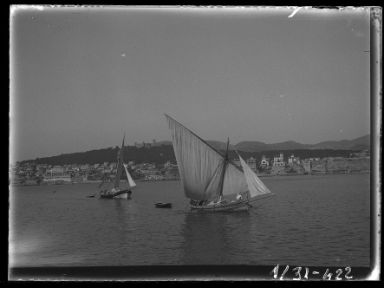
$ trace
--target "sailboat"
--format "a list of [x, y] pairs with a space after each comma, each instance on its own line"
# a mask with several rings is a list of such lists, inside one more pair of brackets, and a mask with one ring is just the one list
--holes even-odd
[[209, 211], [234, 211], [247, 210], [252, 207], [254, 203], [260, 199], [273, 195], [273, 194], [264, 184], [247, 164], [240, 155], [236, 152], [240, 160], [241, 168], [235, 165], [228, 157], [229, 141], [228, 138], [226, 151], [224, 155], [218, 151], [193, 132], [168, 115], [165, 114], [172, 136], [172, 141], [181, 180], [184, 191], [186, 197], [190, 199], [190, 206], [192, 210]]
[[[137, 185], [132, 178], [128, 170], [128, 166], [123, 163], [124, 153], [124, 145], [125, 135], [124, 135], [121, 148], [118, 153], [117, 161], [117, 170], [112, 188], [103, 190], [100, 193], [100, 198], [111, 199], [117, 198], [130, 199], [131, 197], [131, 189]], [[126, 174], [128, 182], [128, 187], [122, 188], [120, 182], [123, 171], [123, 167]], [[104, 181], [99, 185], [99, 189], [105, 183]]]

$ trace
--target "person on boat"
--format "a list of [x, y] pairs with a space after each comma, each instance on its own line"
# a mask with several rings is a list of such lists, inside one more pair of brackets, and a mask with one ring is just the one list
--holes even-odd
[[128, 190], [127, 194], [128, 192], [128, 199], [132, 199], [131, 198], [132, 191], [130, 190]]
[[193, 206], [198, 206], [199, 204], [200, 203], [196, 200], [191, 199], [190, 204]]
[[236, 197], [237, 202], [238, 201], [241, 201], [242, 199], [242, 195], [240, 194], [239, 193]]

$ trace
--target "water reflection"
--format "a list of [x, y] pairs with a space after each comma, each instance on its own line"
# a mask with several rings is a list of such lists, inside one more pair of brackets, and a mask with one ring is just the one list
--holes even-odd
[[205, 264], [212, 265], [228, 264], [231, 260], [231, 255], [238, 250], [237, 241], [233, 241], [233, 236], [241, 231], [249, 230], [250, 224], [250, 215], [248, 212], [230, 213], [198, 213], [190, 212], [185, 214], [185, 218], [181, 228], [181, 234], [184, 240], [181, 246], [181, 263], [185, 265]]
[[119, 222], [124, 223], [131, 223], [135, 218], [135, 214], [136, 216], [138, 212], [138, 208], [136, 203], [131, 200], [119, 199], [117, 199], [113, 201], [114, 211], [116, 216], [116, 220]]
[[[125, 213], [125, 207], [127, 204], [124, 198], [124, 206], [121, 200], [120, 202], [121, 199], [113, 199], [114, 204], [115, 208], [115, 210], [119, 218], [120, 218], [124, 217]], [[118, 201], [115, 201], [116, 200]]]
[[195, 213], [191, 212], [186, 214], [184, 223], [182, 226], [181, 234], [184, 240], [182, 244], [181, 251], [182, 263], [187, 264], [220, 264], [222, 261], [222, 251], [226, 246], [227, 238], [225, 228], [226, 218], [225, 216], [212, 213]]

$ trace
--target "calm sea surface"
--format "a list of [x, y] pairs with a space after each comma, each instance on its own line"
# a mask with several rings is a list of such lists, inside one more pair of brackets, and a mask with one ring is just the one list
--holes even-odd
[[[369, 266], [370, 242], [369, 174], [352, 175], [268, 177], [261, 180], [275, 193], [273, 197], [260, 201], [259, 206], [248, 212], [202, 214], [190, 211], [180, 183], [176, 181], [162, 182], [140, 182], [134, 191], [132, 200], [117, 199], [107, 200], [85, 197], [97, 191], [97, 184], [87, 184], [17, 187], [11, 189], [10, 232], [10, 266], [23, 266], [163, 265], [226, 264], [275, 265]], [[173, 209], [158, 209], [154, 207], [154, 202], [173, 202]]]

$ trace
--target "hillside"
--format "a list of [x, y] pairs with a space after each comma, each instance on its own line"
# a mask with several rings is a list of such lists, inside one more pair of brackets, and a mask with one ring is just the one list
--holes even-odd
[[[64, 154], [56, 156], [42, 158], [38, 158], [33, 161], [39, 164], [59, 165], [72, 164], [92, 164], [108, 162], [116, 162], [119, 147], [112, 148], [108, 148], [77, 153]], [[163, 145], [149, 148], [130, 146], [125, 146], [124, 153], [124, 162], [134, 161], [136, 163], [148, 162], [162, 164], [167, 161], [175, 162], [175, 158], [172, 145]]]
[[[254, 141], [247, 141], [241, 142], [235, 145], [230, 145], [230, 150], [236, 149], [243, 156], [247, 158], [252, 157], [259, 159], [264, 155], [271, 158], [281, 152], [285, 155], [293, 155], [303, 158], [317, 157], [321, 158], [326, 157], [349, 157], [350, 153], [370, 148], [369, 145], [369, 135], [352, 140], [331, 141], [323, 142], [314, 145], [302, 144], [292, 141], [270, 144]], [[119, 148], [117, 146], [113, 148], [108, 148], [75, 153], [65, 154], [49, 157], [39, 158], [32, 160], [21, 161], [28, 162], [33, 161], [39, 164], [61, 165], [68, 164], [93, 164], [107, 162], [116, 162], [117, 153]], [[126, 162], [133, 161], [137, 163], [149, 162], [153, 163], [162, 164], [168, 161], [175, 163], [175, 155], [170, 141], [162, 141], [151, 147], [145, 147], [125, 146], [124, 161]], [[225, 151], [226, 147], [226, 143], [218, 141], [206, 141], [219, 151]], [[230, 156], [232, 159], [236, 157], [235, 151], [231, 151]]]
[[360, 137], [353, 140], [330, 141], [322, 142], [321, 142], [312, 146], [311, 149], [343, 149], [356, 150], [360, 150], [369, 149], [370, 143], [370, 135], [365, 135], [367, 136]]

